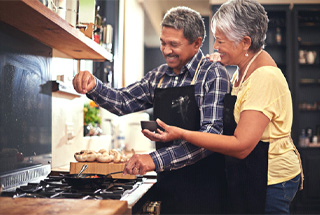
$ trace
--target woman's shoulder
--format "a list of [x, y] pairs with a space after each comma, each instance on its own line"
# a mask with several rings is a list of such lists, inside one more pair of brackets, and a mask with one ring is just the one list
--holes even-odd
[[280, 68], [273, 66], [262, 66], [258, 68], [253, 72], [252, 77], [254, 79], [259, 79], [267, 81], [268, 80], [273, 81], [278, 80], [283, 78], [283, 74]]
[[255, 87], [253, 88], [263, 88], [271, 90], [279, 91], [279, 89], [286, 90], [288, 89], [288, 86], [287, 81], [281, 70], [277, 67], [271, 66], [262, 66], [264, 67], [260, 67], [257, 69], [255, 71], [251, 76], [250, 85]]

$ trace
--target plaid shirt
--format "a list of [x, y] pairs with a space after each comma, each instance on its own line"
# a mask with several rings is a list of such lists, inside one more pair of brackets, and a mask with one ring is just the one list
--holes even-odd
[[[118, 89], [113, 89], [103, 84], [100, 80], [96, 79], [96, 87], [87, 93], [88, 98], [93, 100], [102, 107], [117, 115], [122, 115], [147, 109], [153, 107], [154, 92], [162, 76], [164, 76], [160, 88], [178, 87], [190, 85], [199, 62], [204, 56], [200, 49], [197, 54], [182, 68], [179, 75], [176, 75], [171, 68], [164, 64], [147, 73], [141, 80], [124, 88]], [[223, 112], [223, 99], [225, 94], [231, 91], [230, 78], [226, 69], [219, 63], [211, 63], [205, 57], [201, 63], [195, 83], [195, 96], [200, 112], [201, 126], [199, 131], [220, 134], [222, 133], [223, 124], [222, 120]], [[183, 140], [177, 140], [173, 146], [162, 148], [156, 151], [150, 153], [156, 167], [155, 171], [159, 172], [164, 171], [178, 169], [196, 162], [213, 153], [210, 151], [193, 145]]]

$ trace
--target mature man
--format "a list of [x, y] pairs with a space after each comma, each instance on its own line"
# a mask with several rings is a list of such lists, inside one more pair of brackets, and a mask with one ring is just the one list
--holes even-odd
[[[106, 86], [87, 71], [81, 72], [75, 76], [73, 82], [75, 90], [80, 93], [84, 93], [102, 107], [118, 115], [122, 115], [147, 109], [153, 106], [155, 118], [159, 118], [170, 125], [174, 125], [191, 130], [198, 130], [203, 132], [222, 133], [222, 116], [224, 95], [230, 90], [229, 76], [225, 68], [218, 63], [213, 64], [206, 59], [200, 49], [205, 38], [205, 30], [204, 23], [199, 13], [187, 7], [177, 7], [169, 10], [165, 15], [161, 24], [162, 28], [160, 39], [161, 43], [161, 50], [166, 61], [166, 64], [161, 65], [146, 74], [140, 81], [121, 89], [113, 89]], [[123, 173], [130, 174], [144, 174], [149, 171], [155, 170], [158, 174], [158, 181], [154, 187], [150, 198], [162, 201], [161, 214], [223, 213], [226, 189], [224, 169], [224, 159], [222, 155], [192, 145], [184, 141], [176, 141], [167, 143], [156, 143], [156, 151], [149, 154], [134, 155], [127, 163]]]

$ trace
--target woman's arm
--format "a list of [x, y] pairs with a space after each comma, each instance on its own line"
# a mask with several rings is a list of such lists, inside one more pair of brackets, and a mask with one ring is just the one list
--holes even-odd
[[142, 131], [145, 136], [154, 141], [161, 141], [165, 142], [170, 141], [176, 139], [183, 139], [197, 146], [205, 148], [212, 151], [242, 159], [248, 156], [255, 147], [260, 140], [264, 131], [266, 128], [270, 120], [262, 112], [251, 110], [246, 110], [241, 112], [240, 119], [233, 136], [221, 135], [216, 134], [185, 130], [174, 126], [167, 125], [160, 120], [157, 120], [158, 124], [166, 131], [163, 132], [158, 129], [158, 133], [153, 133], [147, 130]]

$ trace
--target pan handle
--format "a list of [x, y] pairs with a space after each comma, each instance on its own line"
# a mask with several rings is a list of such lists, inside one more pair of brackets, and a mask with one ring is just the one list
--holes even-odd
[[110, 175], [116, 174], [123, 173], [123, 171], [118, 171], [116, 172], [112, 172], [105, 175], [105, 178], [109, 178], [109, 179], [113, 177]]

